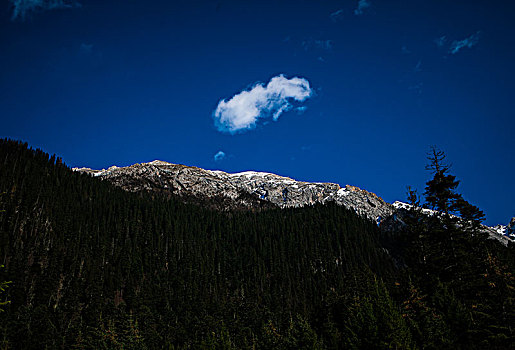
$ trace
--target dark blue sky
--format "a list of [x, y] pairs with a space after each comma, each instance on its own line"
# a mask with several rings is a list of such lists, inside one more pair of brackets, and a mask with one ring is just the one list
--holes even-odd
[[[514, 156], [515, 102], [515, 6], [512, 1], [406, 0], [400, 1], [358, 0], [234, 1], [69, 1], [59, 0], [35, 1], [2, 1], [0, 7], [0, 137], [20, 139], [62, 157], [68, 165], [104, 168], [114, 164], [120, 166], [157, 159], [230, 172], [249, 170], [268, 171], [307, 181], [325, 181], [359, 186], [382, 196], [386, 201], [404, 200], [407, 184], [422, 190], [430, 175], [424, 170], [425, 154], [432, 144], [444, 150], [453, 164], [452, 171], [462, 182], [459, 189], [465, 198], [485, 211], [488, 224], [506, 223], [515, 215]], [[232, 132], [215, 125], [215, 111], [221, 100], [235, 105], [220, 115], [239, 118], [253, 106], [258, 110], [251, 124]], [[295, 77], [309, 85], [309, 95], [298, 99], [282, 87], [293, 82]], [[283, 82], [274, 90], [268, 83], [275, 77]], [[276, 122], [270, 118], [280, 109]]]

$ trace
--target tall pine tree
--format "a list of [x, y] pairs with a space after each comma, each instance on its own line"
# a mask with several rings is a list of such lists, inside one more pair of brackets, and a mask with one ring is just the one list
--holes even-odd
[[426, 201], [426, 206], [432, 209], [437, 210], [445, 214], [459, 214], [465, 221], [465, 223], [471, 223], [475, 229], [484, 219], [484, 213], [477, 207], [466, 201], [457, 191], [460, 181], [453, 175], [449, 174], [450, 166], [446, 161], [446, 154], [441, 150], [432, 145], [427, 157], [429, 163], [425, 168], [433, 173], [433, 178], [427, 182], [424, 194]]

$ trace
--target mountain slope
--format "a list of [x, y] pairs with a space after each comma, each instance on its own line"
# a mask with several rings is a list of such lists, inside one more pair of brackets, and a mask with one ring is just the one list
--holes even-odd
[[126, 190], [133, 192], [144, 190], [151, 191], [168, 192], [184, 196], [204, 197], [211, 198], [219, 196], [232, 200], [236, 200], [247, 194], [246, 200], [242, 200], [238, 203], [248, 208], [256, 207], [256, 203], [265, 201], [281, 208], [292, 207], [300, 207], [317, 203], [335, 202], [373, 220], [391, 215], [395, 208], [374, 194], [356, 187], [348, 185], [342, 188], [339, 184], [318, 182], [314, 183], [299, 181], [270, 173], [249, 171], [234, 174], [169, 163], [161, 161], [154, 161], [147, 163], [137, 164], [127, 167], [111, 167], [106, 170], [94, 170], [87, 168], [77, 168], [73, 170], [88, 173], [98, 178], [105, 179]]
[[22, 144], [0, 140], [0, 261], [6, 267], [0, 270], [0, 281], [12, 281], [5, 297], [12, 302], [0, 316], [0, 331], [4, 347], [29, 349], [54, 348], [112, 349], [211, 348], [205, 345], [228, 333], [233, 349], [269, 349], [266, 325], [273, 324], [276, 331], [285, 335], [290, 326], [301, 331], [292, 341], [291, 348], [300, 348], [298, 336], [322, 337], [322, 331], [315, 334], [311, 327], [319, 327], [324, 322], [312, 316], [328, 304], [324, 301], [330, 293], [350, 291], [346, 278], [368, 268], [383, 277], [393, 273], [393, 263], [381, 245], [377, 226], [341, 206], [331, 205], [258, 211], [238, 211], [222, 213], [199, 206], [184, 204], [175, 197], [123, 191], [108, 182], [72, 171], [43, 152], [28, 149]]
[[12, 301], [0, 315], [0, 332], [4, 348], [160, 349], [165, 348], [185, 349], [210, 348], [241, 349], [356, 349], [385, 348], [390, 343], [401, 349], [453, 348], [457, 349], [514, 348], [515, 336], [510, 325], [514, 324], [513, 244], [506, 247], [473, 232], [440, 222], [437, 216], [404, 217], [407, 224], [385, 233], [374, 223], [333, 202], [304, 207], [253, 211], [241, 210], [222, 212], [184, 203], [173, 194], [161, 195], [146, 191], [135, 193], [123, 190], [107, 181], [70, 170], [60, 160], [16, 142], [0, 140], [0, 265], [0, 281], [12, 281], [2, 299]]
[[[148, 163], [140, 163], [125, 167], [119, 167], [113, 166], [107, 169], [97, 170], [86, 168], [74, 168], [73, 170], [91, 175], [110, 182], [130, 192], [146, 191], [175, 194], [192, 201], [220, 209], [248, 209], [277, 207], [281, 208], [298, 207], [320, 203], [334, 202], [354, 211], [359, 214], [379, 223], [383, 219], [390, 217], [400, 208], [406, 208], [408, 204], [400, 202], [389, 204], [375, 194], [351, 185], [343, 187], [335, 183], [315, 182], [304, 182], [266, 172], [247, 171], [238, 173], [228, 173], [221, 171], [206, 170], [201, 168], [176, 164], [156, 160]], [[507, 230], [501, 230], [497, 227], [491, 227], [483, 226], [484, 231], [488, 233], [490, 237], [498, 240], [505, 245], [512, 239]], [[426, 214], [435, 212], [425, 209]]]

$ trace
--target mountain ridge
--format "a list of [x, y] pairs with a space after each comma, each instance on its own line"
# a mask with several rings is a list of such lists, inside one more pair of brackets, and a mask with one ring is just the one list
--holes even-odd
[[[389, 204], [376, 194], [352, 185], [342, 186], [336, 183], [299, 181], [292, 178], [268, 172], [248, 171], [230, 173], [219, 170], [209, 170], [198, 167], [172, 163], [159, 160], [143, 163], [138, 163], [124, 167], [112, 166], [106, 169], [98, 170], [87, 168], [73, 168], [73, 170], [106, 180], [129, 192], [150, 191], [173, 194], [205, 203], [207, 201], [217, 209], [251, 209], [277, 207], [281, 208], [298, 207], [320, 203], [334, 202], [379, 223], [384, 219], [396, 213], [399, 208], [405, 209], [408, 204], [398, 201]], [[513, 239], [504, 225], [498, 225], [494, 227], [483, 226], [490, 236], [506, 244]], [[425, 213], [431, 215], [432, 211], [424, 208]]]
[[[189, 194], [189, 195], [213, 197], [219, 195], [233, 199], [243, 192], [261, 200], [265, 200], [281, 208], [302, 206], [330, 201], [334, 201], [374, 220], [391, 215], [394, 207], [375, 194], [351, 185], [340, 186], [339, 184], [327, 182], [314, 182], [298, 181], [289, 177], [279, 175], [268, 172], [246, 171], [235, 173], [229, 173], [218, 170], [208, 170], [197, 167], [155, 160], [147, 163], [138, 163], [125, 167], [112, 166], [107, 169], [95, 170], [88, 168], [73, 168], [73, 170], [86, 173], [102, 179], [106, 179], [123, 188], [132, 192], [143, 190], [150, 190], [167, 191], [180, 195]], [[243, 203], [252, 208], [254, 203]]]

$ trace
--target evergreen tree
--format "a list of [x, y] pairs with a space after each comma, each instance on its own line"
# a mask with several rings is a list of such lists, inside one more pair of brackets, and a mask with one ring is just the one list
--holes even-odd
[[[11, 282], [12, 281], [6, 281], [2, 280], [1, 282], [0, 280], [0, 297], [6, 290]], [[2, 307], [9, 304], [11, 302], [7, 300], [0, 300], [0, 312], [3, 312], [3, 308]], [[0, 211], [0, 215], [5, 212], [5, 210], [1, 208], [2, 206], [1, 204], [4, 202], [0, 201]], [[5, 194], [5, 192], [1, 193], [0, 194], [0, 200]], [[0, 265], [0, 269], [1, 271], [4, 267], [4, 265]]]
[[458, 201], [462, 198], [456, 191], [459, 184], [455, 176], [448, 174], [450, 167], [445, 161], [446, 157], [445, 153], [434, 146], [432, 146], [427, 157], [429, 163], [426, 167], [426, 169], [431, 171], [434, 177], [426, 183], [426, 188], [424, 193], [427, 205], [432, 209], [437, 210], [446, 214], [454, 212], [458, 209]]
[[460, 199], [457, 204], [459, 209], [460, 217], [465, 221], [465, 225], [470, 226], [474, 229], [477, 229], [485, 218], [484, 212], [477, 207], [462, 199]]
[[[0, 281], [0, 296], [5, 292], [11, 282], [12, 281]], [[0, 300], [0, 312], [2, 312], [4, 311], [2, 307], [7, 305], [11, 302], [8, 300]], [[0, 265], [0, 269], [4, 269], [4, 265]]]
[[451, 166], [445, 162], [446, 157], [445, 153], [432, 145], [427, 157], [429, 164], [425, 167], [433, 173], [433, 178], [426, 183], [426, 188], [424, 193], [427, 206], [432, 209], [437, 210], [445, 214], [453, 213], [460, 214], [461, 218], [465, 220], [465, 225], [471, 224], [476, 229], [484, 219], [484, 213], [477, 207], [464, 200], [461, 194], [457, 193], [457, 188], [460, 182], [454, 175], [448, 174]]

